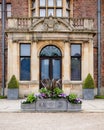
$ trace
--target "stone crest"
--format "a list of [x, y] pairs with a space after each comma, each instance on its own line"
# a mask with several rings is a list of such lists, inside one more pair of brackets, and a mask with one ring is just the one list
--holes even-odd
[[44, 20], [43, 25], [43, 30], [46, 31], [54, 31], [58, 30], [58, 24], [59, 24], [57, 20], [58, 19], [55, 19], [51, 16], [49, 16], [49, 18]]

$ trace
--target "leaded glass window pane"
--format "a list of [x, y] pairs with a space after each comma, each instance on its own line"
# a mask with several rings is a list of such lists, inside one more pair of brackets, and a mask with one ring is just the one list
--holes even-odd
[[56, 6], [58, 7], [62, 7], [62, 0], [56, 0]]
[[71, 58], [71, 80], [81, 80], [81, 59], [77, 57], [75, 58]]
[[30, 80], [30, 44], [21, 44], [20, 47], [20, 80]]
[[54, 13], [54, 9], [48, 9], [48, 16], [52, 15], [52, 17]]
[[54, 0], [48, 0], [48, 6], [54, 6]]
[[11, 11], [11, 4], [7, 4], [7, 11]]
[[45, 17], [46, 13], [46, 10], [44, 9], [40, 9], [40, 17]]
[[41, 77], [42, 81], [44, 79], [49, 79], [49, 60], [47, 59], [45, 59], [41, 61]]
[[53, 77], [51, 78], [56, 79], [60, 79], [60, 60], [56, 59], [54, 59], [52, 60], [53, 68]]
[[77, 44], [72, 44], [71, 47], [71, 80], [81, 80], [81, 45], [79, 44], [75, 45]]
[[11, 4], [7, 4], [7, 17], [11, 17]]
[[20, 49], [21, 53], [21, 56], [30, 56], [30, 45], [28, 44], [21, 44], [21, 51]]
[[61, 17], [62, 15], [62, 9], [56, 9], [56, 15], [57, 17]]
[[40, 6], [45, 6], [46, 4], [45, 5], [45, 0], [40, 0]]
[[30, 80], [30, 58], [24, 57], [25, 58], [20, 58], [20, 80]]
[[80, 45], [71, 45], [71, 56], [80, 56], [81, 54], [81, 49]]
[[45, 46], [47, 47], [43, 48], [40, 54], [40, 56], [61, 56], [61, 52], [60, 51], [57, 47], [53, 46]]

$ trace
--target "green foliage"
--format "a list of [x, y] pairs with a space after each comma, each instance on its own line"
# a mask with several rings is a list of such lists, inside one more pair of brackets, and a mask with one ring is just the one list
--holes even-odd
[[51, 91], [53, 91], [54, 88], [57, 87], [61, 88], [61, 79], [57, 80], [53, 79], [52, 80], [48, 79], [45, 79], [41, 81], [42, 85], [42, 87], [43, 85], [45, 89], [46, 88]]
[[96, 95], [95, 98], [100, 99], [104, 99], [104, 95]]
[[50, 97], [51, 95], [51, 91], [46, 88], [42, 88], [38, 91], [42, 94], [45, 94], [46, 97]]
[[88, 74], [84, 82], [83, 83], [83, 89], [94, 89], [95, 87], [94, 81], [91, 75], [92, 74]]
[[55, 87], [53, 90], [52, 97], [50, 98], [54, 99], [65, 98], [62, 96], [65, 96], [65, 93], [64, 95], [63, 90], [58, 87]]
[[82, 104], [82, 101], [78, 98], [76, 94], [72, 93], [68, 95], [67, 98], [68, 101], [73, 104]]
[[23, 104], [26, 104], [36, 102], [37, 98], [38, 97], [34, 96], [33, 92], [32, 94], [29, 94], [26, 101], [23, 102]]
[[73, 93], [71, 93], [68, 97], [67, 95], [68, 100], [70, 100], [71, 101], [76, 99], [77, 97], [77, 95]]
[[5, 96], [1, 96], [0, 94], [0, 99], [4, 99], [8, 97]]
[[11, 89], [19, 88], [19, 84], [15, 76], [16, 75], [13, 75], [8, 84], [8, 88]]
[[59, 95], [63, 93], [63, 90], [57, 87], [55, 89], [54, 87], [53, 93], [58, 96]]

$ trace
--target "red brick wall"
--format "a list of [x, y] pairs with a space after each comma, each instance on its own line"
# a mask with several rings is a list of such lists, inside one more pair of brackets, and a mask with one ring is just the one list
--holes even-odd
[[[80, 17], [89, 18], [94, 18], [94, 29], [97, 29], [97, 0], [74, 0], [73, 6], [75, 7], [73, 7], [74, 13], [73, 12], [74, 17], [82, 18]], [[96, 36], [94, 38], [94, 77], [96, 85], [97, 85], [97, 33]]]
[[12, 17], [28, 17], [28, 0], [11, 0], [12, 4]]
[[102, 80], [101, 78], [102, 82], [102, 86], [104, 87], [104, 0], [102, 0], [101, 8], [102, 6], [101, 15], [101, 51], [102, 49], [101, 54], [101, 59], [102, 61], [101, 66], [102, 70], [101, 68]]

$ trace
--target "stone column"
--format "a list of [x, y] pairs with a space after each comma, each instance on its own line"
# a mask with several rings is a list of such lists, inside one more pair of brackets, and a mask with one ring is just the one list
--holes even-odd
[[35, 42], [33, 42], [31, 46], [31, 80], [39, 80], [39, 60], [37, 52], [37, 43]]
[[93, 40], [89, 40], [88, 42], [83, 43], [83, 45], [82, 49], [83, 47], [82, 52], [83, 52], [82, 55], [82, 80], [84, 80], [88, 74], [89, 72], [93, 77], [93, 64], [94, 66], [93, 61]]
[[19, 77], [20, 67], [19, 69], [20, 64], [19, 51], [19, 44], [15, 42], [12, 43], [13, 48], [12, 52], [13, 50], [12, 55], [12, 59], [13, 69], [12, 67], [13, 71], [12, 73], [16, 76], [16, 77], [19, 81]]
[[19, 43], [18, 45], [15, 41], [14, 43], [10, 37], [8, 37], [9, 41], [8, 39], [8, 71], [7, 69], [8, 73], [8, 79], [9, 81], [12, 76], [12, 74], [13, 76], [14, 74], [19, 81]]
[[31, 45], [31, 79], [34, 84], [33, 90], [36, 94], [38, 92], [39, 88], [39, 59], [37, 49], [37, 42], [33, 42]]
[[39, 7], [38, 9], [39, 5], [39, 0], [36, 0], [36, 17], [39, 16]]
[[89, 42], [89, 51], [88, 56], [89, 54], [88, 58], [89, 56], [89, 72], [93, 77], [94, 75], [94, 57], [92, 56], [94, 56], [93, 52], [94, 54], [93, 49], [93, 39], [90, 39]]
[[70, 74], [70, 48], [69, 50], [70, 47], [68, 42], [65, 42], [64, 50], [64, 54], [62, 66], [63, 66], [63, 80], [62, 78], [63, 82], [63, 89], [66, 94], [68, 92], [69, 94], [70, 89], [69, 88]]
[[82, 48], [82, 81], [85, 79], [88, 73], [89, 67], [89, 54], [88, 56], [89, 52], [89, 43], [87, 41], [83, 43]]
[[63, 65], [64, 69], [63, 67], [64, 72], [63, 70], [64, 75], [63, 80], [69, 80], [70, 78], [70, 56], [69, 47], [69, 43], [67, 42], [65, 42], [64, 55]]
[[63, 17], [66, 17], [66, 0], [63, 0]]
[[9, 81], [13, 72], [12, 73], [13, 63], [13, 59], [12, 58], [13, 54], [12, 41], [11, 37], [8, 35], [8, 71], [7, 69], [8, 73], [7, 72], [8, 76], [8, 81]]

